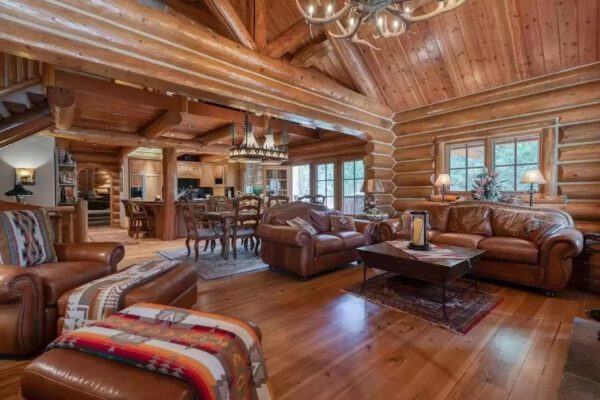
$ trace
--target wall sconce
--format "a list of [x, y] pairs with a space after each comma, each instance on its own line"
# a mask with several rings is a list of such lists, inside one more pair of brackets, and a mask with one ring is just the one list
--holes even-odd
[[6, 192], [5, 195], [10, 197], [14, 197], [17, 203], [25, 203], [25, 198], [33, 195], [33, 193], [23, 188], [24, 187], [20, 184], [15, 184], [14, 188], [11, 190]]
[[534, 187], [535, 184], [545, 184], [547, 183], [539, 170], [529, 170], [524, 173], [522, 178], [521, 183], [530, 184], [530, 188], [528, 192], [530, 196], [530, 207], [534, 206], [533, 205], [533, 194], [537, 192]]
[[442, 202], [443, 203], [445, 203], [446, 185], [450, 186], [451, 184], [451, 179], [449, 174], [440, 174], [434, 184], [434, 185], [438, 187], [441, 186]]
[[21, 185], [35, 185], [35, 169], [31, 168], [15, 168], [16, 182], [16, 184]]

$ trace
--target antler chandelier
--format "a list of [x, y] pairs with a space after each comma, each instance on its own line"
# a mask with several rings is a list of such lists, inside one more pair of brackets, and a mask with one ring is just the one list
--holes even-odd
[[262, 161], [283, 162], [287, 161], [289, 156], [288, 149], [288, 145], [287, 122], [284, 127], [280, 143], [276, 143], [274, 132], [269, 126], [269, 122], [268, 118], [265, 127], [266, 132], [264, 142], [260, 145], [255, 136], [253, 127], [249, 120], [248, 115], [246, 114], [243, 127], [243, 140], [241, 144], [236, 144], [236, 139], [235, 124], [231, 124], [232, 143], [230, 149], [230, 158], [234, 160], [243, 161], [253, 161], [258, 162]]
[[[300, 0], [296, 0], [298, 8], [308, 23], [315, 25], [327, 25], [335, 23], [339, 32], [329, 30], [330, 36], [337, 39], [350, 39], [357, 44], [363, 44], [375, 49], [380, 50], [370, 42], [368, 38], [386, 38], [398, 36], [404, 34], [412, 23], [425, 20], [455, 9], [464, 4], [466, 0], [347, 0], [342, 8], [336, 11], [333, 0], [317, 12], [317, 6], [322, 4], [320, 0], [308, 0], [303, 8]], [[436, 7], [428, 11], [426, 6], [434, 2], [438, 3]]]

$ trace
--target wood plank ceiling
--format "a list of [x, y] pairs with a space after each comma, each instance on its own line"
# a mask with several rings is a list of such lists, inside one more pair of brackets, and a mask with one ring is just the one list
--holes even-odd
[[[379, 40], [375, 42], [381, 51], [358, 46], [389, 106], [398, 112], [474, 93], [518, 81], [536, 77], [600, 60], [600, 0], [468, 0], [464, 6], [455, 11], [412, 26], [409, 33], [397, 38]], [[271, 40], [302, 18], [293, 0], [268, 1], [268, 38]], [[319, 69], [352, 89], [352, 85], [335, 54], [316, 53], [317, 59], [307, 64]], [[245, 1], [235, 1], [236, 7], [241, 14], [245, 14]]]

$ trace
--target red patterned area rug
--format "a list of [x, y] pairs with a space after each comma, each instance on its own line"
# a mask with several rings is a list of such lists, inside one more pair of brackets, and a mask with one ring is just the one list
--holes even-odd
[[365, 289], [362, 283], [351, 286], [344, 291], [393, 310], [407, 312], [419, 318], [459, 334], [466, 334], [504, 299], [500, 295], [487, 292], [476, 292], [470, 280], [459, 280], [447, 285], [446, 290], [447, 299], [446, 307], [448, 318], [447, 322], [443, 320], [442, 311], [442, 291], [441, 286], [410, 279], [391, 273], [384, 273], [368, 280]]

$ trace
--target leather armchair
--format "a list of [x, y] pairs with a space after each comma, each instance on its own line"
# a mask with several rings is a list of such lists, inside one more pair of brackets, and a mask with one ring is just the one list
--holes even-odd
[[283, 205], [269, 208], [263, 216], [263, 220], [257, 230], [257, 234], [261, 241], [261, 257], [264, 262], [273, 267], [280, 267], [299, 275], [304, 279], [316, 274], [360, 259], [356, 248], [362, 246], [370, 244], [375, 227], [373, 223], [366, 221], [355, 220], [356, 232], [337, 232], [323, 231], [313, 236], [307, 230], [299, 230], [286, 225], [284, 222], [299, 216], [307, 221], [311, 221], [310, 210], [321, 211], [328, 211], [326, 207], [322, 205], [299, 202], [293, 202]]
[[[428, 233], [429, 240], [433, 243], [454, 245], [478, 248], [486, 250], [477, 270], [480, 275], [540, 288], [552, 294], [566, 287], [572, 275], [572, 259], [578, 256], [583, 250], [583, 235], [579, 230], [575, 229], [572, 218], [564, 211], [488, 202], [465, 201], [446, 205], [426, 203], [421, 208], [428, 210], [430, 214], [431, 228]], [[532, 217], [563, 225], [564, 227], [537, 244], [521, 237], [525, 229], [525, 224]], [[408, 239], [408, 232], [402, 229], [402, 220], [397, 218], [382, 222], [379, 227], [383, 240]]]
[[[118, 243], [77, 243], [73, 244], [54, 244], [58, 262], [26, 267], [0, 264], [0, 355], [20, 356], [32, 354], [56, 338], [58, 314], [57, 303], [61, 295], [83, 284], [108, 275], [116, 271], [118, 262], [123, 259], [125, 252], [124, 247]], [[32, 206], [15, 205], [14, 209], [35, 208]], [[0, 210], [7, 210], [11, 203], [2, 203]]]

